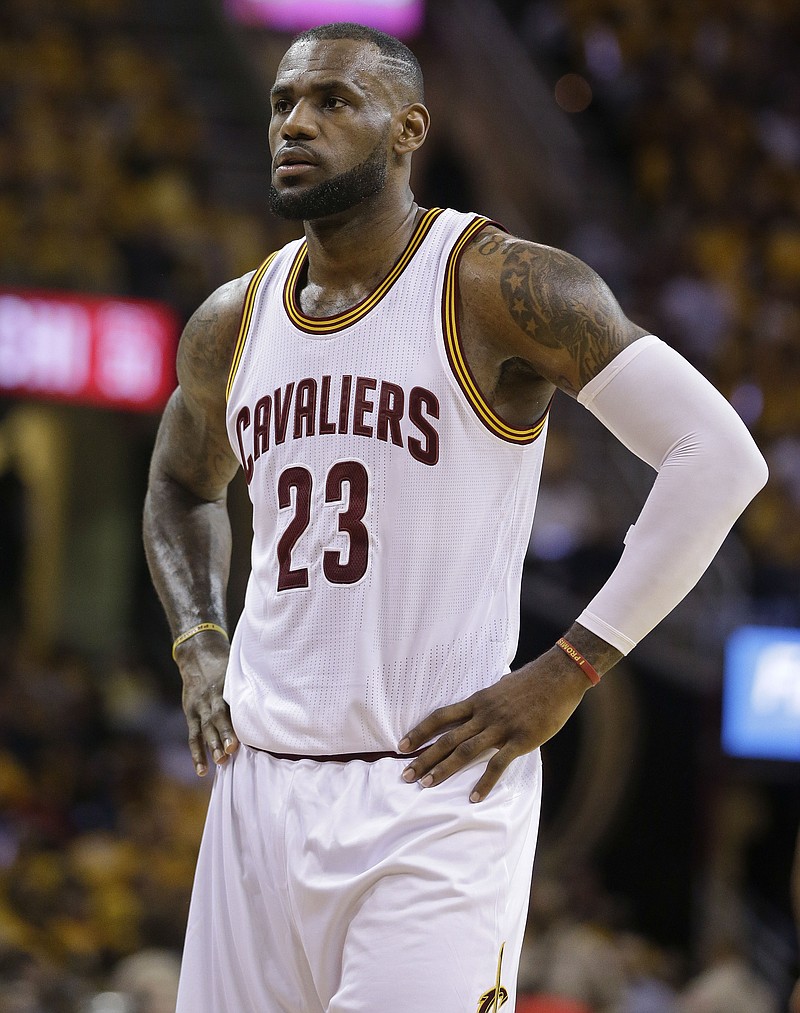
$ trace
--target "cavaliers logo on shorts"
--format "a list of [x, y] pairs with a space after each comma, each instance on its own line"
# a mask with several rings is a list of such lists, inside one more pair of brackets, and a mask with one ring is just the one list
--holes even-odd
[[480, 998], [477, 1009], [477, 1013], [492, 1013], [506, 1003], [508, 996], [508, 992], [504, 986], [499, 986], [499, 992], [494, 986], [480, 996]]
[[482, 994], [478, 1002], [477, 1013], [495, 1013], [508, 999], [508, 992], [506, 988], [500, 984], [503, 954], [505, 942], [500, 948], [498, 959], [495, 985], [491, 988]]

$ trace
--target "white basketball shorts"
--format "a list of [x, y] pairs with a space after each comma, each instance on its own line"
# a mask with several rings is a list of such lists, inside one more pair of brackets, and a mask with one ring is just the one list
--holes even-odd
[[196, 871], [181, 974], [177, 1013], [495, 1013], [514, 1010], [518, 964], [527, 911], [541, 796], [541, 765], [538, 751], [514, 761], [485, 801], [473, 804], [467, 799], [485, 764], [485, 757], [434, 788], [424, 789], [400, 779], [407, 760], [391, 757], [368, 762], [356, 759], [345, 762], [283, 759], [243, 746], [217, 771]]

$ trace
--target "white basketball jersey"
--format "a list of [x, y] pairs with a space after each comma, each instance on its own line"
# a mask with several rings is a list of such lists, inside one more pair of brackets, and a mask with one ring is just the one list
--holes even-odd
[[320, 319], [305, 316], [297, 296], [308, 264], [305, 240], [290, 243], [260, 266], [249, 287], [228, 385], [227, 425], [232, 446], [244, 469], [253, 505], [252, 569], [243, 612], [233, 638], [225, 691], [238, 737], [247, 744], [274, 752], [304, 755], [332, 755], [396, 750], [400, 737], [433, 709], [457, 701], [497, 681], [508, 669], [517, 647], [521, 572], [534, 512], [544, 446], [546, 415], [531, 429], [513, 429], [482, 400], [462, 353], [457, 322], [458, 268], [461, 252], [488, 220], [450, 210], [426, 211], [396, 265], [372, 295], [344, 313]]

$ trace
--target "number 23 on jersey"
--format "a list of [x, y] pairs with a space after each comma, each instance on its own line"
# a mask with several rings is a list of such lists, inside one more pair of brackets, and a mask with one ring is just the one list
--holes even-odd
[[[337, 461], [330, 469], [325, 479], [324, 496], [320, 509], [336, 511], [338, 531], [348, 537], [347, 553], [329, 547], [323, 550], [322, 569], [325, 579], [333, 584], [354, 584], [364, 576], [369, 563], [369, 533], [363, 522], [368, 503], [369, 485], [369, 473], [362, 462], [354, 460]], [[312, 521], [314, 476], [304, 466], [289, 466], [280, 473], [277, 484], [278, 504], [281, 511], [291, 511], [289, 521], [277, 543], [278, 576], [277, 591], [309, 587], [309, 568], [304, 566], [292, 567], [292, 554]]]

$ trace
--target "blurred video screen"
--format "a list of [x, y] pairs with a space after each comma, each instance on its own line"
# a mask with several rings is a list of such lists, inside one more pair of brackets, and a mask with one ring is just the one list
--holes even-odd
[[747, 626], [734, 631], [726, 643], [722, 714], [722, 748], [728, 755], [752, 759], [800, 761], [800, 629], [771, 627]]
[[180, 328], [176, 315], [169, 306], [154, 301], [67, 293], [0, 289], [0, 395], [149, 412], [162, 410], [175, 385], [174, 363]]
[[265, 26], [279, 31], [298, 32], [319, 25], [337, 21], [347, 21], [361, 23], [402, 38], [409, 38], [419, 31], [422, 25], [424, 4], [423, 0], [337, 0], [258, 0], [224, 0], [226, 10], [231, 17], [246, 24]]

